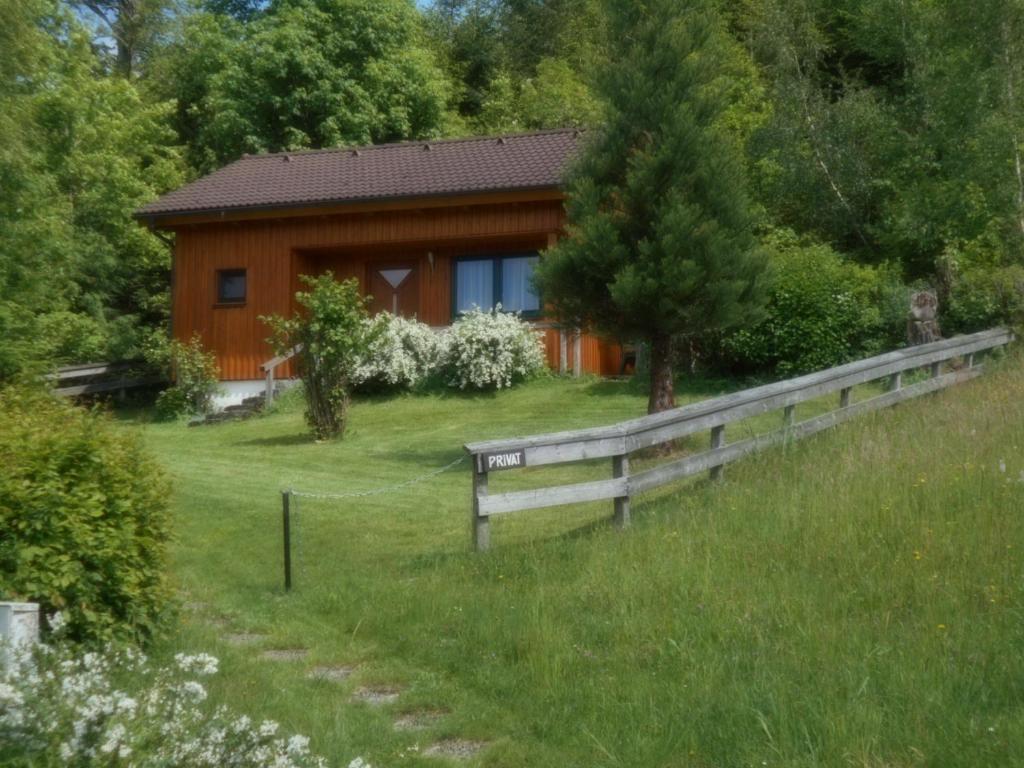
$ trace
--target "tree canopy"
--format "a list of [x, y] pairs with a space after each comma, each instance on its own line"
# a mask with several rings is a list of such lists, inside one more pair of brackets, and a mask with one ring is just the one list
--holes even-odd
[[[0, 0], [0, 267], [0, 376], [10, 375], [34, 356], [50, 363], [132, 355], [166, 328], [169, 279], [169, 245], [131, 221], [137, 205], [249, 152], [573, 126], [599, 128], [608, 121], [607, 65], [616, 55], [615, 22], [602, 0], [39, 0]], [[925, 0], [709, 0], [706, 8], [720, 19], [721, 61], [717, 77], [707, 84], [723, 105], [715, 120], [732, 161], [746, 178], [758, 238], [784, 229], [812, 245], [825, 245], [853, 263], [884, 266], [951, 297], [958, 284], [1008, 286], [1024, 261], [1024, 6], [1020, 0], [929, 2]], [[663, 14], [675, 11], [647, 2], [633, 5]], [[665, 58], [666, 72], [689, 64]]]

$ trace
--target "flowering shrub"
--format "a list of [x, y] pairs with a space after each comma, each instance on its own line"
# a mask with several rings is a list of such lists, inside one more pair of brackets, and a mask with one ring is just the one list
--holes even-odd
[[[76, 656], [69, 646], [56, 642], [12, 650], [10, 668], [0, 672], [0, 765], [21, 764], [44, 767], [60, 765], [149, 768], [172, 766], [179, 768], [232, 766], [236, 768], [307, 768], [325, 766], [324, 760], [310, 753], [306, 736], [281, 737], [274, 721], [254, 722], [244, 715], [232, 715], [227, 708], [206, 706], [207, 691], [200, 679], [217, 673], [217, 658], [204, 654], [175, 656], [174, 665], [159, 667], [132, 649]], [[118, 681], [131, 681], [132, 691]], [[358, 758], [353, 764], [368, 767]]]
[[485, 312], [475, 308], [461, 316], [443, 338], [443, 367], [448, 383], [461, 389], [501, 389], [539, 373], [545, 365], [543, 340], [540, 334], [516, 315], [500, 312], [500, 304], [494, 311]]
[[352, 379], [362, 389], [381, 389], [414, 388], [435, 372], [442, 352], [441, 337], [426, 324], [384, 312], [366, 321], [377, 329], [370, 333], [373, 339]]

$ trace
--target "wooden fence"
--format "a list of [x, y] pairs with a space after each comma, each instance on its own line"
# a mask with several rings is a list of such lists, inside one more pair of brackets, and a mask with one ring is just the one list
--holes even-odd
[[[620, 528], [629, 525], [631, 496], [709, 470], [713, 479], [719, 477], [725, 464], [782, 441], [802, 438], [833, 426], [855, 416], [972, 379], [982, 373], [975, 356], [1010, 343], [1014, 337], [1011, 331], [1000, 328], [896, 351], [797, 378], [747, 390], [609, 426], [469, 444], [464, 448], [473, 458], [472, 511], [473, 546], [479, 551], [490, 548], [489, 518], [494, 515], [581, 502], [614, 499], [614, 521]], [[597, 459], [612, 458], [612, 475], [609, 479], [488, 495], [488, 475], [492, 472]], [[710, 449], [636, 473], [630, 473], [629, 454], [703, 431], [710, 431]], [[753, 416], [782, 409], [782, 429], [726, 445], [725, 425]], [[796, 405], [838, 391], [839, 409], [799, 422], [794, 419]], [[852, 387], [886, 378], [887, 391], [857, 403], [851, 403]], [[929, 378], [904, 386], [903, 373], [927, 368]]]
[[102, 362], [62, 367], [44, 377], [55, 385], [54, 394], [66, 397], [75, 397], [113, 392], [122, 397], [127, 389], [157, 385], [165, 381], [160, 377], [138, 373], [146, 368], [140, 360], [110, 363]]

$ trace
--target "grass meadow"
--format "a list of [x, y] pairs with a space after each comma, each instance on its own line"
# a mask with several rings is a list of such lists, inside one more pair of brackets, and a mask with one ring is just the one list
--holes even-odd
[[[468, 464], [394, 493], [344, 500], [300, 499], [296, 515], [295, 590], [285, 595], [281, 575], [280, 489], [339, 492], [375, 489], [447, 464], [468, 441], [609, 423], [644, 413], [645, 394], [630, 383], [551, 378], [495, 395], [417, 395], [357, 402], [346, 439], [328, 445], [311, 442], [294, 398], [273, 413], [248, 422], [197, 428], [132, 420], [174, 478], [173, 577], [183, 596], [181, 627], [161, 651], [204, 650], [220, 654], [224, 668], [211, 688], [214, 698], [312, 737], [312, 747], [338, 767], [361, 755], [378, 768], [444, 765], [443, 759], [425, 755], [431, 744], [459, 738], [483, 747], [461, 765], [517, 768], [815, 766], [1010, 766], [1024, 762], [1024, 361], [1018, 354], [996, 364], [979, 380], [875, 414], [728, 466], [721, 483], [688, 482], [634, 500], [632, 529], [615, 531], [610, 501], [492, 519], [492, 552], [470, 553]], [[609, 476], [610, 460], [594, 464], [492, 475], [491, 490]], [[731, 438], [767, 430], [782, 419], [778, 413], [732, 427]], [[386, 688], [399, 696], [378, 707], [353, 699], [355, 691]], [[703, 381], [679, 392], [683, 402], [719, 394], [725, 386]], [[322, 665], [352, 670], [343, 681], [310, 679], [307, 672]], [[262, 650], [302, 648], [309, 655], [292, 661], [264, 661]], [[252, 633], [254, 644], [240, 647], [224, 642], [229, 633]], [[801, 407], [796, 418], [831, 407], [822, 402]], [[421, 730], [395, 729], [411, 714]]]

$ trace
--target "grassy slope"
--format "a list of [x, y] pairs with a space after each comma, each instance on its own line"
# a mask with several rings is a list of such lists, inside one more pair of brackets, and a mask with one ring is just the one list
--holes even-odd
[[[701, 482], [634, 502], [634, 529], [623, 535], [607, 526], [611, 503], [520, 514], [492, 522], [493, 552], [481, 557], [468, 553], [469, 478], [465, 465], [423, 485], [388, 495], [345, 501], [301, 500], [295, 593], [280, 591], [279, 489], [335, 490], [372, 488], [447, 463], [469, 439], [605, 423], [642, 412], [643, 396], [624, 384], [547, 381], [493, 397], [412, 397], [359, 404], [345, 442], [312, 445], [295, 410], [243, 424], [198, 429], [147, 425], [144, 433], [177, 480], [176, 577], [190, 596], [211, 608], [188, 616], [174, 647], [217, 650], [226, 660], [216, 695], [257, 716], [269, 716], [313, 737], [313, 746], [340, 766], [359, 754], [380, 766], [437, 765], [415, 749], [448, 735], [491, 742], [476, 760], [486, 766], [1001, 766], [1019, 764], [1024, 754], [1024, 571], [1024, 364], [1014, 359], [978, 382], [888, 411], [730, 467], [720, 486]], [[221, 646], [217, 616], [234, 629], [268, 633], [267, 647], [308, 647], [309, 662], [260, 663], [256, 650]], [[347, 701], [355, 686], [398, 682], [407, 688], [397, 703], [379, 710]], [[395, 733], [390, 724], [397, 712], [440, 707], [450, 714], [425, 733]], [[306, 680], [303, 672], [317, 663], [358, 663], [359, 671], [344, 685]], [[602, 467], [531, 471], [551, 478], [608, 475]]]

